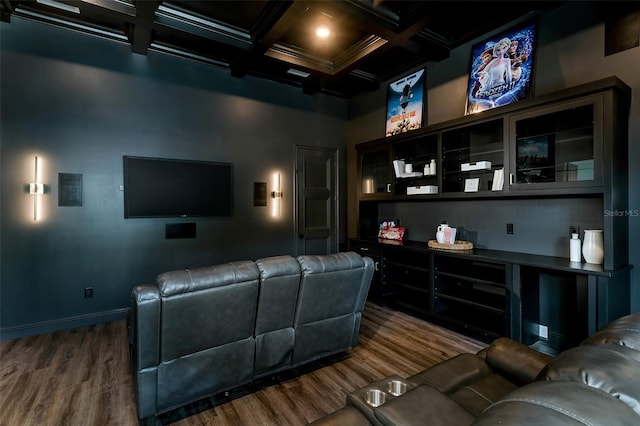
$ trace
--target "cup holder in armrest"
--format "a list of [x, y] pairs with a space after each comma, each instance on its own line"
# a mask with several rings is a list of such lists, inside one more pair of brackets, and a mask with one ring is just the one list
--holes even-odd
[[371, 389], [366, 392], [365, 397], [365, 401], [371, 406], [375, 408], [385, 403], [387, 399], [386, 393], [380, 390], [376, 389]]
[[390, 380], [387, 384], [387, 390], [391, 395], [395, 396], [399, 396], [405, 393], [408, 389], [407, 383], [400, 380]]

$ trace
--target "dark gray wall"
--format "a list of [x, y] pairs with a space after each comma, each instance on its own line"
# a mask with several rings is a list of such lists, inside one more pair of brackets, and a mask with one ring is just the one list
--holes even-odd
[[[640, 79], [640, 46], [609, 56], [604, 57], [604, 16], [593, 2], [571, 2], [565, 6], [540, 17], [538, 48], [535, 61], [533, 96], [540, 95], [607, 77], [615, 74], [633, 89], [629, 122], [629, 211], [640, 211]], [[498, 202], [491, 201], [426, 203], [421, 204], [402, 203], [383, 205], [381, 213], [399, 217], [410, 227], [410, 235], [431, 238], [438, 221], [444, 218], [453, 223], [477, 230], [480, 243], [488, 247], [561, 256], [568, 256], [568, 247], [561, 247], [561, 242], [566, 240], [569, 225], [578, 220], [585, 225], [603, 223], [602, 205], [593, 204], [590, 200], [523, 202], [506, 200]], [[425, 64], [427, 87], [427, 122], [432, 124], [464, 116], [470, 48], [483, 37], [452, 51], [450, 57], [442, 62]], [[386, 84], [382, 90], [362, 95], [349, 102], [349, 146], [384, 136]], [[629, 251], [630, 263], [636, 265], [632, 272], [631, 311], [640, 311], [640, 246], [636, 243], [640, 232], [640, 216], [629, 216]], [[349, 196], [349, 236], [357, 236], [356, 197], [354, 191]], [[355, 150], [350, 149], [348, 163], [350, 167], [349, 188], [357, 188], [355, 172], [356, 165]], [[507, 235], [504, 228], [507, 221], [515, 224], [515, 235]], [[495, 34], [510, 27], [496, 28]]]
[[[399, 218], [402, 225], [408, 228], [408, 237], [413, 240], [424, 241], [435, 239], [436, 226], [444, 219], [451, 227], [461, 227], [464, 231], [459, 239], [470, 241], [477, 247], [519, 252], [525, 247], [527, 253], [565, 257], [569, 257], [569, 226], [578, 226], [582, 229], [603, 229], [602, 200], [594, 198], [577, 199], [493, 200], [489, 202], [477, 200], [434, 202], [406, 202], [382, 204], [379, 210], [380, 217], [392, 219]], [[506, 223], [513, 224], [514, 234], [506, 235]]]
[[[153, 281], [161, 271], [281, 254], [296, 254], [293, 211], [294, 145], [340, 149], [341, 174], [345, 174], [346, 119], [347, 101], [331, 97], [303, 95], [300, 89], [254, 78], [234, 79], [223, 69], [153, 52], [145, 56], [131, 53], [130, 46], [14, 17], [11, 23], [1, 22], [1, 149], [0, 332], [6, 338], [109, 320], [124, 316], [132, 286]], [[123, 219], [122, 155], [130, 155], [232, 162], [235, 168], [235, 214], [232, 218]], [[271, 172], [281, 171], [284, 197], [281, 219], [271, 219], [269, 207], [253, 207], [253, 182], [270, 182]], [[83, 207], [58, 207], [58, 173], [80, 173], [83, 177]], [[34, 223], [32, 197], [25, 192], [25, 184], [33, 180], [34, 155], [41, 159], [47, 192], [43, 197], [43, 220]], [[197, 239], [165, 240], [165, 223], [196, 222]], [[83, 288], [94, 287], [94, 298], [84, 299]], [[342, 208], [341, 241], [345, 240], [345, 214]], [[345, 179], [341, 180], [340, 194], [346, 194]]]

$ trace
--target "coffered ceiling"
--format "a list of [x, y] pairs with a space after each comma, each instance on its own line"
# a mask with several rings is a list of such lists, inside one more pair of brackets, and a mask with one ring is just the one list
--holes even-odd
[[[198, 0], [157, 1], [153, 0], [0, 0], [0, 18], [10, 23], [12, 16], [24, 17], [129, 43], [133, 52], [145, 55], [151, 50], [164, 52], [200, 61], [229, 70], [231, 76], [241, 78], [250, 75], [296, 86], [308, 94], [319, 92], [347, 98], [363, 92], [378, 89], [381, 83], [408, 71], [428, 61], [439, 61], [448, 57], [450, 50], [519, 18], [555, 8], [564, 2], [538, 1], [441, 1], [347, 0], [332, 1]], [[324, 25], [329, 31], [327, 38], [320, 38], [314, 33], [319, 25]]]

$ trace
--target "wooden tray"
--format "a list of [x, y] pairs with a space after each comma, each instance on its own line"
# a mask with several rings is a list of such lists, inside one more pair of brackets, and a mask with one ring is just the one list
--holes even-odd
[[469, 250], [473, 249], [473, 243], [466, 241], [457, 241], [453, 244], [443, 244], [439, 243], [435, 240], [428, 240], [428, 247], [430, 248], [448, 250]]

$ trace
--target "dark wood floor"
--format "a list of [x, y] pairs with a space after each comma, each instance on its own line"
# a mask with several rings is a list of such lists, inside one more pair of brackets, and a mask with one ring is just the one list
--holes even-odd
[[[484, 344], [399, 312], [368, 303], [362, 321], [360, 341], [357, 347], [335, 360], [314, 365], [315, 370], [302, 371], [300, 376], [292, 376], [214, 407], [211, 399], [160, 417], [161, 423], [179, 425], [303, 425], [344, 406], [346, 394], [376, 380], [395, 374], [406, 377], [459, 353], [479, 351]], [[0, 425], [137, 425], [137, 419], [128, 354], [125, 320], [44, 335], [0, 342]]]

